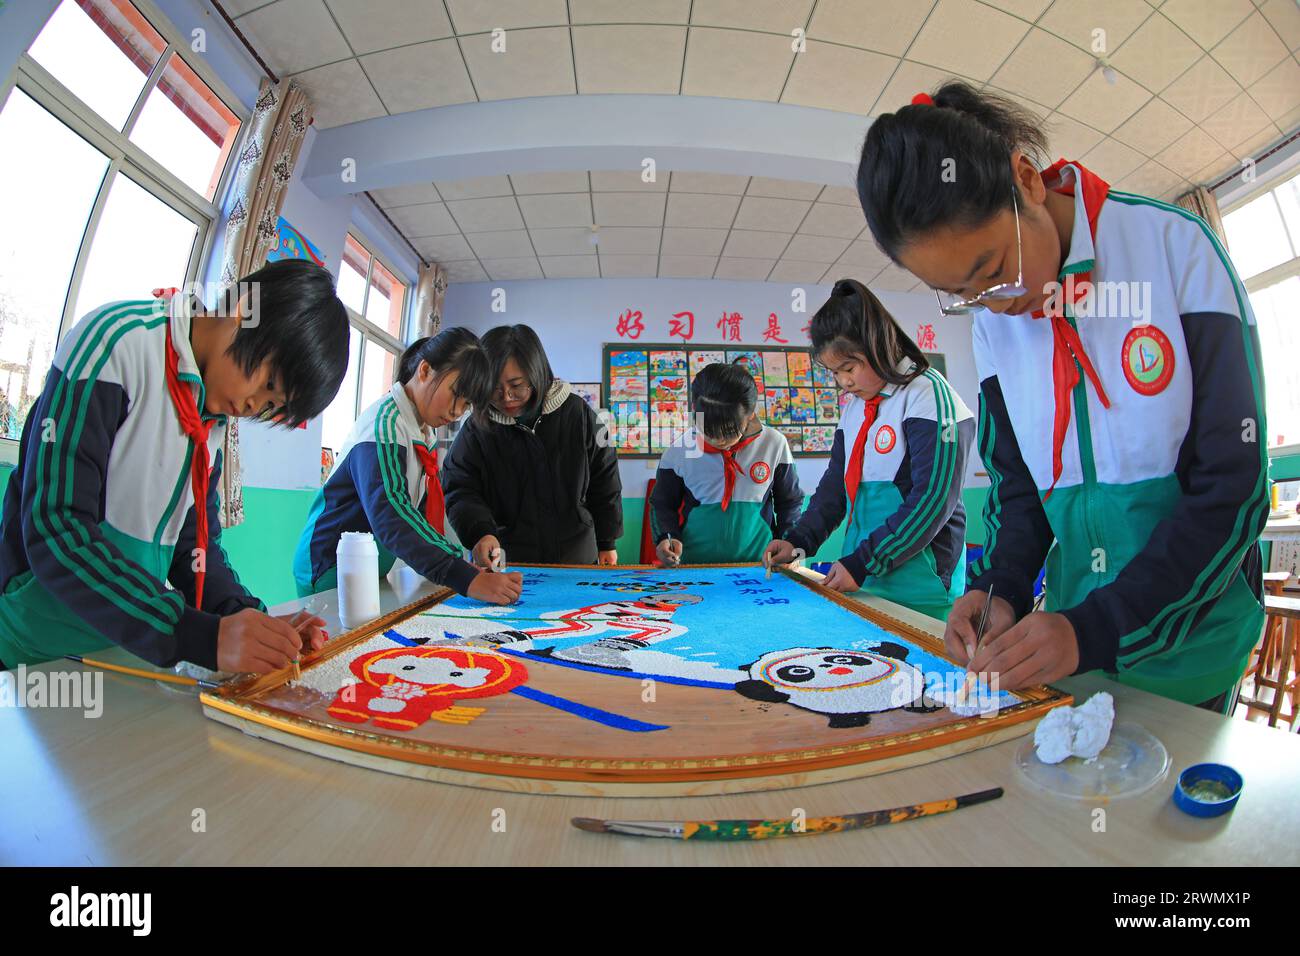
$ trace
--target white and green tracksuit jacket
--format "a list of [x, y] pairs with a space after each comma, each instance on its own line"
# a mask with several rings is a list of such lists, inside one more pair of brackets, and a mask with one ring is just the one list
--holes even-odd
[[[929, 369], [899, 388], [887, 384], [865, 441], [861, 477], [845, 536], [842, 564], [867, 593], [883, 597], [933, 617], [944, 619], [965, 582], [965, 513], [961, 498], [967, 461], [976, 430], [972, 413], [938, 370]], [[844, 410], [835, 434], [830, 462], [808, 507], [786, 539], [811, 555], [823, 544], [849, 511], [846, 481], [852, 450], [864, 418], [864, 402], [854, 396]], [[898, 368], [904, 375], [915, 368], [906, 358]]]
[[[1066, 310], [1111, 405], [1107, 409], [1087, 375], [1061, 396], [1072, 414], [1061, 447], [1062, 472], [1053, 489], [1054, 339], [1051, 320], [979, 311], [974, 324], [975, 357], [981, 384], [979, 446], [991, 480], [985, 513], [988, 537], [984, 556], [971, 566], [969, 586], [1003, 595], [1021, 616], [1030, 608], [1033, 582], [1046, 559], [1046, 610], [1064, 613], [1078, 636], [1081, 672], [1102, 667], [1128, 684], [1189, 703], [1208, 702], [1239, 679], [1262, 626], [1258, 543], [1269, 509], [1263, 390], [1257, 333], [1247, 296], [1222, 245], [1205, 222], [1179, 207], [1112, 190], [1076, 164], [1060, 164], [1043, 174], [1047, 186], [1075, 193], [1075, 222], [1062, 276], [1089, 272], [1096, 286], [1092, 300]], [[1087, 225], [1090, 210], [1096, 221], [1095, 241]]]

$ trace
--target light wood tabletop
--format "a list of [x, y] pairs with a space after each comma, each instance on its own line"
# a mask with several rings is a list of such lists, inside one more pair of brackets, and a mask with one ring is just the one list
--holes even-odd
[[[1168, 777], [1143, 794], [1102, 804], [1053, 797], [1022, 779], [1013, 762], [1024, 738], [926, 765], [847, 782], [743, 795], [655, 799], [591, 798], [498, 792], [411, 779], [351, 766], [254, 738], [204, 717], [195, 693], [137, 678], [103, 672], [101, 716], [91, 718], [75, 709], [0, 706], [0, 864], [124, 865], [269, 864], [579, 865], [1126, 865], [1294, 865], [1300, 862], [1300, 737], [1240, 720], [1232, 720], [1088, 675], [1058, 682], [1080, 702], [1099, 689], [1115, 695], [1118, 721], [1138, 723], [1166, 744], [1173, 763]], [[1002, 799], [949, 814], [865, 831], [743, 843], [686, 843], [580, 832], [568, 823], [575, 816], [628, 819], [780, 818], [802, 809], [809, 817], [886, 808], [955, 796], [998, 786], [1006, 789]], [[1230, 763], [1244, 776], [1245, 790], [1234, 812], [1210, 821], [1184, 816], [1169, 799], [1178, 771], [1205, 760]], [[941, 624], [874, 598], [867, 603], [940, 634]], [[79, 673], [80, 664], [50, 662], [30, 671]], [[116, 663], [141, 663], [117, 649], [98, 656]], [[385, 586], [381, 597], [385, 613], [403, 603]], [[332, 591], [321, 613], [337, 630]]]

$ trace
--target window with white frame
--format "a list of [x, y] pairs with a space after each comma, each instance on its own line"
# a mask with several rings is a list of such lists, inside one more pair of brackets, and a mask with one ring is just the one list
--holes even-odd
[[1270, 447], [1300, 444], [1300, 253], [1300, 173], [1237, 206], [1222, 216], [1231, 256], [1249, 296], [1258, 325], [1266, 384], [1268, 438]]
[[18, 65], [15, 82], [0, 106], [0, 262], [0, 439], [18, 439], [29, 410], [39, 396], [60, 337], [84, 314], [110, 300], [148, 298], [155, 287], [181, 286], [195, 278], [210, 246], [219, 212], [215, 206], [243, 120], [228, 104], [239, 104], [169, 23], [149, 3], [126, 0], [62, 0]]
[[336, 290], [348, 311], [350, 324], [349, 363], [346, 376], [334, 400], [323, 414], [322, 445], [339, 453], [361, 411], [377, 400], [390, 389], [396, 377], [397, 361], [403, 350], [403, 326], [408, 288], [375, 254], [360, 238], [350, 231], [346, 237]]

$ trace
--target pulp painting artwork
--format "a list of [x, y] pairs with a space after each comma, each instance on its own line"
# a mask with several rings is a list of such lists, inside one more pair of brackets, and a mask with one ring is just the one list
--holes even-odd
[[839, 767], [839, 779], [937, 758], [1029, 732], [1034, 718], [1071, 698], [1049, 688], [1014, 694], [983, 686], [964, 694], [965, 671], [944, 656], [941, 641], [785, 570], [769, 577], [754, 566], [684, 566], [676, 569], [523, 566], [524, 596], [513, 606], [486, 605], [448, 592], [337, 640], [303, 666], [300, 681], [272, 676], [202, 697], [208, 714], [258, 736], [257, 725], [274, 726], [284, 744], [297, 734], [333, 749], [325, 755], [343, 759], [360, 750], [395, 772], [410, 772], [403, 762], [485, 776], [466, 781], [480, 786], [489, 776], [598, 782], [616, 792], [620, 783], [694, 783], [762, 777], [761, 788], [781, 787], [780, 776]]

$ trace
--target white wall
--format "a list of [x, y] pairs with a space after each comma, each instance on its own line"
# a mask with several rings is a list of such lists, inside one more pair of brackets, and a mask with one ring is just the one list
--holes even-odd
[[[716, 323], [725, 311], [742, 313], [742, 344], [761, 346], [770, 313], [777, 313], [783, 336], [792, 345], [808, 342], [801, 329], [830, 294], [830, 285], [796, 287], [774, 283], [692, 279], [572, 279], [453, 284], [447, 291], [443, 326], [463, 325], [480, 334], [499, 324], [526, 324], [538, 331], [556, 375], [571, 381], [601, 381], [603, 345], [610, 342], [668, 342], [669, 320], [674, 313], [690, 310], [696, 316], [693, 344], [703, 345], [723, 342]], [[969, 318], [941, 316], [932, 295], [883, 291], [876, 293], [909, 335], [916, 336], [919, 325], [932, 324], [937, 337], [934, 350], [945, 354], [951, 384], [974, 410], [978, 387], [971, 349]], [[622, 460], [620, 470], [626, 497], [643, 497], [646, 483], [654, 474], [655, 460]], [[637, 340], [619, 338], [615, 328], [619, 316], [626, 309], [641, 310], [645, 330]], [[825, 458], [797, 458], [801, 484], [810, 494], [826, 469]], [[792, 312], [792, 289], [804, 288], [807, 312]], [[495, 289], [505, 290], [505, 312], [492, 311]], [[983, 483], [973, 477], [975, 461], [968, 470], [968, 484]]]

